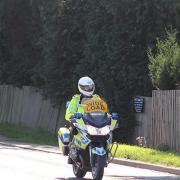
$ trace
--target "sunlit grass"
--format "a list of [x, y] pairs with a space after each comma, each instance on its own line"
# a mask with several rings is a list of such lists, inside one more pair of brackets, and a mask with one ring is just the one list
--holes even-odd
[[5, 123], [1, 124], [0, 125], [0, 135], [3, 135], [10, 138], [14, 138], [19, 141], [32, 143], [37, 144], [55, 145], [57, 145], [56, 139], [56, 135], [54, 134], [41, 129], [30, 128], [28, 127], [23, 127], [15, 125], [12, 125]]
[[118, 148], [116, 155], [116, 157], [126, 158], [129, 159], [133, 160], [137, 160], [150, 163], [157, 164], [165, 165], [169, 166], [180, 167], [180, 153], [175, 152], [171, 151], [163, 152], [161, 151], [148, 148], [141, 147], [135, 146], [126, 145], [122, 144], [123, 145], [119, 145]]

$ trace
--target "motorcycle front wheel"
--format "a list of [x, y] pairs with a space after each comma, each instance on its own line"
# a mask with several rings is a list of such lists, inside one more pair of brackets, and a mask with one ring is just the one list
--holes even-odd
[[[72, 164], [73, 168], [74, 175], [79, 178], [83, 178], [86, 174], [86, 171], [84, 170], [80, 167], [80, 163], [78, 162], [76, 163], [74, 163]], [[78, 165], [78, 163], [79, 163], [79, 164]]]
[[92, 174], [93, 179], [96, 180], [101, 180], [103, 177], [105, 164], [106, 162], [106, 156], [103, 156], [95, 155], [93, 159]]

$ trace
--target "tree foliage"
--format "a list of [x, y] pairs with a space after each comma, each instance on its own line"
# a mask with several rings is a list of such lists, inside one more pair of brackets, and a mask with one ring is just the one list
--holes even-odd
[[180, 45], [177, 40], [176, 36], [178, 32], [167, 32], [167, 36], [165, 40], [156, 39], [158, 40], [157, 41], [155, 52], [154, 53], [151, 49], [148, 54], [150, 61], [149, 70], [150, 68], [150, 73], [154, 86], [159, 89], [175, 89], [180, 88]]
[[1, 4], [3, 8], [3, 13], [1, 16], [1, 55], [2, 53], [1, 60], [2, 68], [0, 73], [1, 79], [0, 78], [1, 83], [13, 84], [18, 86], [32, 84], [31, 77], [33, 73], [32, 70], [41, 57], [41, 55], [39, 52], [40, 47], [36, 46], [36, 42], [41, 33], [40, 28], [41, 30], [40, 23], [40, 19], [36, 12], [36, 9], [33, 9], [33, 3], [29, 1], [17, 0], [19, 1], [8, 0]]

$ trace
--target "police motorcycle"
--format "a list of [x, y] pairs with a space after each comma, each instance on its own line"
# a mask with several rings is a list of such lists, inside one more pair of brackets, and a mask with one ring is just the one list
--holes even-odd
[[[114, 143], [112, 143], [112, 131], [118, 126], [117, 119], [117, 113], [113, 113], [109, 117], [108, 112], [107, 104], [102, 100], [89, 100], [86, 102], [84, 102], [84, 114], [79, 113], [75, 113], [72, 121], [73, 127], [71, 133], [73, 134], [73, 138], [70, 143], [70, 130], [64, 127], [59, 129], [58, 134], [59, 147], [63, 151], [63, 155], [69, 155], [69, 160], [70, 160], [69, 164], [72, 164], [74, 175], [79, 178], [83, 178], [88, 171], [92, 172], [93, 179], [98, 180], [102, 180], [104, 172], [104, 168], [108, 166], [108, 165], [114, 157], [118, 146]], [[113, 155], [112, 151], [114, 145], [116, 145], [115, 150]]]

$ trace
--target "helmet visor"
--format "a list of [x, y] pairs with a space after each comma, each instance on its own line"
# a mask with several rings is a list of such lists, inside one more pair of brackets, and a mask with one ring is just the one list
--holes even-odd
[[92, 92], [94, 89], [94, 84], [90, 85], [79, 85], [82, 90], [88, 92]]

